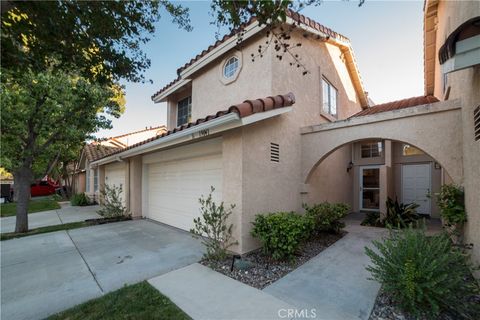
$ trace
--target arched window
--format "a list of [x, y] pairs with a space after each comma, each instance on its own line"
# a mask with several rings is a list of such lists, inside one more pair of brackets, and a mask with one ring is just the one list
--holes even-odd
[[239, 62], [238, 58], [234, 56], [227, 60], [227, 61], [224, 66], [223, 73], [224, 77], [228, 79], [233, 77], [237, 71], [239, 66]]

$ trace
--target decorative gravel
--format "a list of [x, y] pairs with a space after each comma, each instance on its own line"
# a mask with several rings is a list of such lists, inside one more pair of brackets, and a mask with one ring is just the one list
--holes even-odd
[[[425, 317], [415, 317], [406, 313], [402, 312], [398, 306], [392, 298], [387, 294], [381, 290], [378, 295], [373, 309], [371, 314], [368, 320], [426, 320], [431, 318]], [[455, 320], [459, 317], [444, 312], [434, 319], [439, 320]], [[475, 296], [470, 299], [475, 299], [475, 302], [480, 303], [480, 296]]]
[[202, 260], [200, 263], [236, 280], [256, 288], [261, 289], [276, 281], [314, 257], [344, 236], [346, 232], [339, 234], [332, 234], [322, 233], [315, 236], [300, 248], [293, 261], [275, 261], [267, 256], [261, 251], [256, 251], [248, 254], [240, 258], [236, 258], [232, 272], [231, 270], [233, 256], [221, 261], [210, 261]]

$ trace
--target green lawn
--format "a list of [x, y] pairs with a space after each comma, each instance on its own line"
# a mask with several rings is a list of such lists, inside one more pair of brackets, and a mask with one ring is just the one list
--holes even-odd
[[57, 225], [52, 226], [48, 226], [32, 229], [25, 233], [17, 233], [13, 232], [9, 233], [0, 233], [0, 241], [6, 240], [39, 234], [57, 231], [63, 230], [67, 230], [85, 227], [92, 225], [84, 221], [75, 222]]
[[[31, 200], [29, 203], [28, 213], [32, 213], [56, 209], [60, 209], [60, 205], [54, 200], [50, 199], [41, 199], [37, 200]], [[0, 216], [3, 217], [13, 216], [16, 215], [16, 203], [8, 203], [0, 205]]]
[[91, 300], [87, 302], [47, 318], [49, 320], [57, 320], [62, 319], [75, 320], [112, 319], [110, 320], [123, 319], [172, 319], [179, 320], [191, 318], [187, 315], [167, 298], [161, 294], [154, 288], [145, 281], [134, 285], [130, 285], [99, 298]]

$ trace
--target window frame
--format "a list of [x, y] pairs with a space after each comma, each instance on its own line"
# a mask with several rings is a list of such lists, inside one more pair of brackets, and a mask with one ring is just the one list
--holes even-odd
[[99, 183], [98, 178], [99, 180], [98, 174], [99, 176], [98, 172], [98, 168], [97, 168], [95, 169], [94, 170], [94, 182], [93, 184], [94, 188], [94, 192], [97, 192], [99, 188], [97, 187], [99, 187]]
[[[192, 99], [191, 95], [177, 101], [176, 120], [177, 127], [188, 123], [191, 121]], [[181, 123], [180, 124], [180, 119], [184, 119], [186, 117], [183, 115], [180, 117], [181, 106], [182, 108], [187, 108], [186, 120]], [[187, 101], [187, 104], [182, 106], [179, 104], [186, 101]]]
[[[222, 70], [222, 74], [225, 79], [229, 80], [235, 77], [240, 67], [240, 62], [239, 58], [235, 56], [232, 56], [228, 58], [224, 64]], [[233, 70], [229, 70], [231, 73], [229, 76], [225, 74], [228, 66], [235, 64], [235, 68], [234, 66], [233, 72], [231, 72]], [[234, 58], [235, 60], [235, 62], [230, 63]]]
[[[331, 115], [332, 117], [337, 118], [338, 118], [338, 91], [336, 87], [327, 79], [324, 77], [322, 77], [322, 113]], [[331, 102], [334, 102], [334, 107], [335, 113], [332, 113], [332, 109], [333, 103]], [[332, 90], [335, 94], [333, 97], [332, 92]]]
[[[360, 159], [374, 159], [383, 157], [384, 148], [383, 141], [367, 141], [365, 142], [360, 142]], [[369, 151], [369, 156], [363, 156], [364, 146], [368, 145], [369, 149], [364, 151]], [[378, 155], [374, 155], [374, 149], [372, 148], [376, 144], [377, 148]]]

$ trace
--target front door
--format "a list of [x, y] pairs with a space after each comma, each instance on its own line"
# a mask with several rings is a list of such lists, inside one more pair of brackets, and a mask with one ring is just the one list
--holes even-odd
[[367, 166], [363, 167], [360, 167], [360, 206], [361, 210], [372, 211], [379, 211], [380, 201], [379, 197], [380, 195], [380, 170], [379, 166]]
[[417, 213], [430, 215], [431, 211], [431, 204], [428, 195], [430, 193], [431, 183], [431, 164], [409, 164], [402, 166], [402, 202], [406, 204], [411, 203], [416, 203], [420, 206], [417, 209]]

